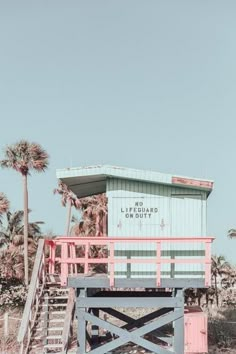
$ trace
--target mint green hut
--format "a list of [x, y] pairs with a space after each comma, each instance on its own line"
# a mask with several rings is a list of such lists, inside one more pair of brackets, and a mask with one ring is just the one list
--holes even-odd
[[[194, 242], [194, 239], [207, 236], [207, 200], [213, 188], [213, 181], [202, 179], [186, 177], [163, 173], [104, 165], [105, 166], [94, 166], [57, 170], [57, 177], [69, 187], [78, 197], [83, 197], [102, 193], [106, 193], [108, 201], [107, 235], [111, 237], [120, 237], [124, 238], [133, 237], [147, 238], [146, 243], [131, 244], [127, 243], [117, 244], [115, 250], [115, 256], [126, 259], [139, 258], [154, 258], [156, 254], [156, 246], [147, 239], [153, 238], [171, 238], [181, 237], [192, 238], [193, 242], [186, 241], [186, 243], [164, 242], [161, 251], [162, 259], [186, 259], [191, 257], [200, 258], [204, 257], [205, 249], [203, 244]], [[200, 278], [204, 276], [203, 265], [196, 263], [182, 263], [162, 263], [161, 274], [162, 278]], [[115, 265], [115, 275], [120, 278], [152, 278], [156, 271], [155, 264], [129, 264]]]

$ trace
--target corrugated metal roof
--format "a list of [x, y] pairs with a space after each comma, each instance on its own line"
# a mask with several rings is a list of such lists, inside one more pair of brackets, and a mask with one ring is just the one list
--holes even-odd
[[139, 170], [130, 168], [104, 165], [100, 165], [96, 166], [91, 166], [74, 168], [58, 169], [56, 172], [56, 177], [66, 183], [73, 192], [82, 197], [83, 196], [96, 194], [106, 192], [106, 179], [110, 177], [124, 179], [141, 181], [150, 183], [167, 184], [171, 184], [179, 186], [185, 186], [188, 188], [204, 190], [211, 191], [213, 187], [213, 181], [202, 179], [180, 176], [145, 170]]

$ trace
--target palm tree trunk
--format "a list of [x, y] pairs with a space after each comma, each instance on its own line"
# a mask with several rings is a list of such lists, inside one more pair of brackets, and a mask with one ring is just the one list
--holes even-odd
[[71, 202], [72, 201], [68, 200], [68, 208], [67, 219], [66, 232], [66, 236], [69, 236], [70, 227], [71, 219]]
[[217, 275], [215, 275], [215, 288], [216, 300], [217, 308], [219, 304], [218, 294], [217, 281]]
[[96, 216], [95, 227], [95, 231], [96, 235], [94, 236], [99, 236], [99, 227], [100, 217], [98, 213]]
[[103, 236], [107, 236], [107, 218], [105, 212], [103, 215], [103, 227], [102, 234]]
[[206, 305], [208, 309], [209, 299], [208, 288], [206, 291]]
[[27, 175], [23, 175], [23, 184], [24, 204], [24, 273], [25, 283], [27, 286], [29, 282], [29, 278], [28, 259], [28, 196], [27, 179]]

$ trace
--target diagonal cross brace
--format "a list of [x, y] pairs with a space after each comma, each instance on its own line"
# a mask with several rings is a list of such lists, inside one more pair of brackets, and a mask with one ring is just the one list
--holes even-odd
[[177, 320], [183, 316], [181, 309], [179, 309], [174, 312], [170, 313], [165, 316], [138, 329], [131, 332], [129, 332], [121, 328], [114, 325], [103, 320], [93, 316], [88, 313], [84, 313], [84, 320], [92, 322], [99, 326], [104, 328], [113, 333], [121, 337], [114, 340], [102, 346], [102, 352], [100, 347], [99, 347], [91, 351], [90, 350], [90, 354], [100, 354], [116, 348], [128, 342], [132, 342], [137, 344], [151, 351], [161, 354], [173, 353], [173, 351], [170, 351], [163, 348], [140, 337], [156, 329], [161, 327], [170, 322]]
[[153, 334], [155, 337], [164, 342], [168, 344], [169, 345], [173, 345], [173, 336], [168, 336], [163, 333], [159, 330], [156, 330]]
[[[129, 330], [143, 326], [143, 324], [156, 318], [164, 315], [171, 311], [173, 311], [173, 308], [162, 308], [152, 312], [137, 319], [133, 319], [133, 318], [123, 313], [111, 308], [104, 308], [103, 311], [125, 322], [127, 322], [127, 324], [122, 326], [123, 327], [119, 327], [123, 329]], [[155, 333], [155, 336], [170, 345], [173, 341], [171, 337], [167, 337], [160, 331], [159, 331]]]
[[104, 308], [101, 310], [117, 318], [122, 321], [126, 322], [127, 324], [122, 327], [122, 328], [130, 330], [131, 329], [136, 327], [136, 328], [145, 323], [154, 319], [154, 318], [162, 316], [171, 311], [173, 311], [173, 308], [162, 308], [154, 311], [137, 319], [135, 319], [119, 311], [112, 308]]

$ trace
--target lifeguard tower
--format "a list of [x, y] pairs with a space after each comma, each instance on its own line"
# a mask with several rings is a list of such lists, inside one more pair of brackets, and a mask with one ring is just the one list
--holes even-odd
[[[206, 180], [110, 166], [95, 166], [91, 167], [65, 169], [57, 171], [57, 177], [64, 183], [80, 198], [105, 193], [108, 200], [108, 212], [103, 218], [104, 234], [96, 237], [58, 237], [49, 241], [49, 267], [45, 268], [48, 274], [58, 274], [61, 287], [75, 288], [76, 300], [76, 313], [78, 321], [78, 354], [90, 354], [121, 353], [118, 349], [123, 345], [130, 342], [140, 346], [150, 353], [168, 354], [166, 353], [207, 353], [207, 337], [206, 318], [202, 312], [184, 309], [184, 288], [208, 288], [211, 283], [211, 245], [213, 238], [207, 236], [207, 199], [213, 188], [213, 182]], [[107, 257], [91, 258], [90, 248], [96, 246], [105, 248]], [[139, 318], [123, 312], [124, 308], [132, 308], [134, 315], [137, 308], [153, 309]], [[105, 269], [103, 273], [91, 272], [90, 265], [101, 263]], [[84, 257], [79, 256], [78, 250], [84, 247]], [[83, 270], [80, 274], [77, 267], [83, 263]], [[164, 330], [168, 324], [168, 332]], [[114, 321], [109, 321], [109, 315]]]

